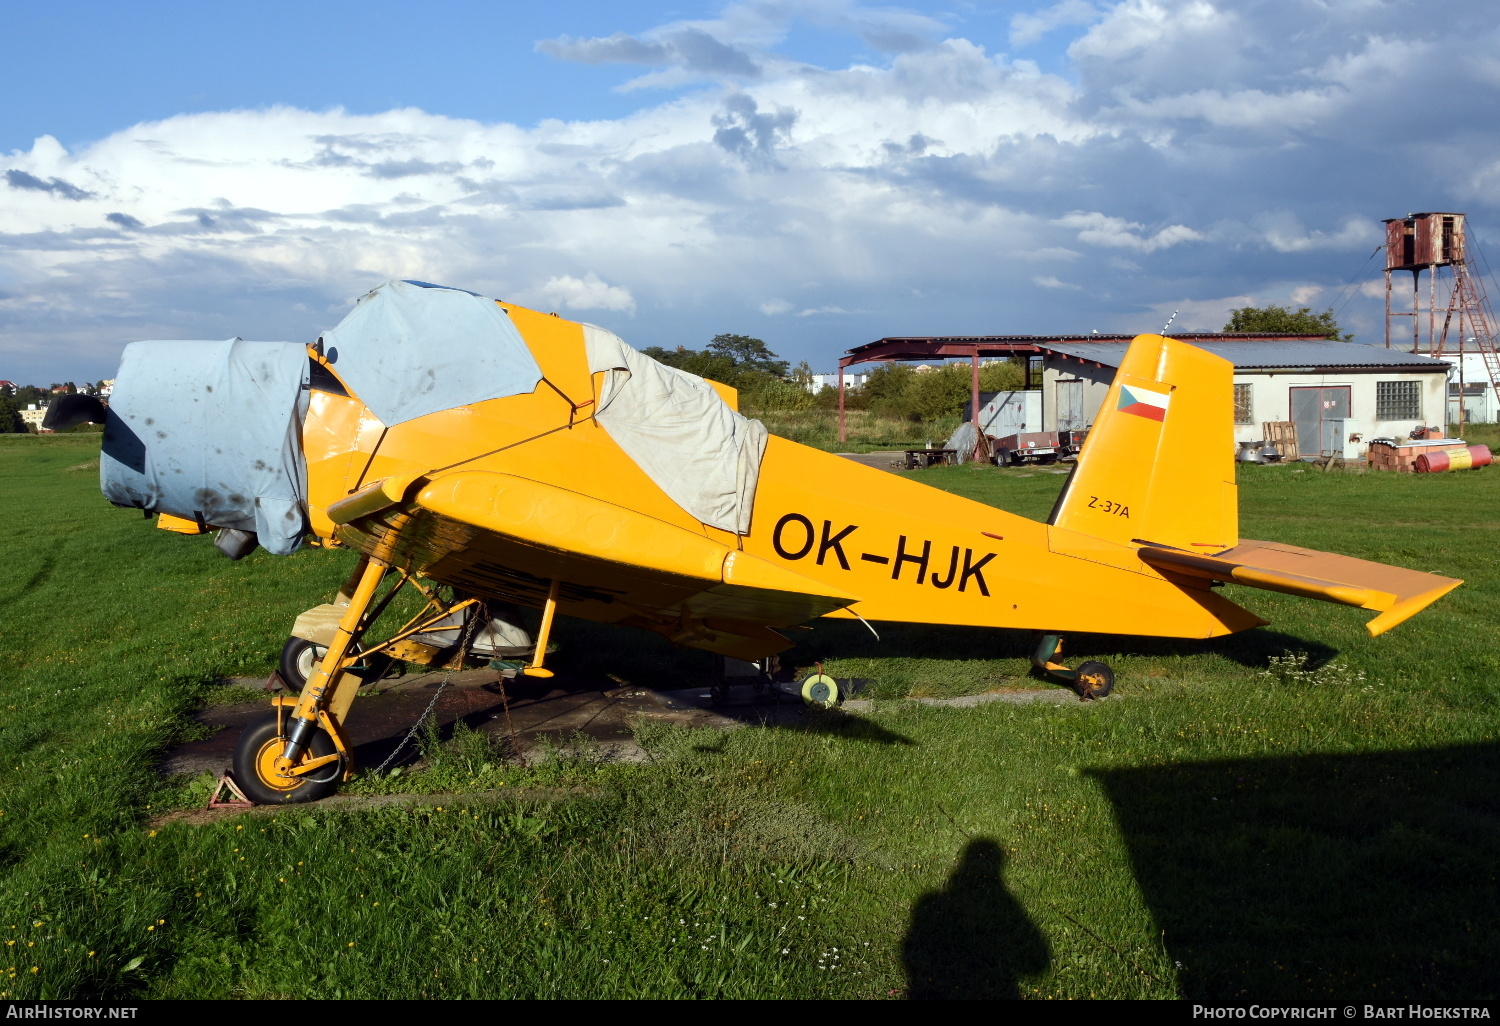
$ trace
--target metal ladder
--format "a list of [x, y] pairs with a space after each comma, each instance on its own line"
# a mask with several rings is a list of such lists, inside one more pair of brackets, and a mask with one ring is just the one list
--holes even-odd
[[[1442, 331], [1435, 344], [1432, 356], [1441, 357], [1447, 341], [1448, 331], [1456, 312], [1458, 319], [1459, 353], [1465, 352], [1464, 340], [1471, 337], [1483, 360], [1498, 405], [1500, 405], [1500, 350], [1495, 333], [1496, 321], [1484, 287], [1483, 278], [1471, 264], [1466, 252], [1460, 252], [1453, 264], [1453, 285]], [[1461, 394], [1458, 400], [1462, 406], [1464, 398]]]

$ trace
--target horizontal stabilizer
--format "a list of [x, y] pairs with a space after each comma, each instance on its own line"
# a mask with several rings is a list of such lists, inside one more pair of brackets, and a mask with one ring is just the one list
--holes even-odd
[[1394, 627], [1460, 585], [1463, 581], [1374, 562], [1278, 543], [1244, 540], [1234, 547], [1208, 556], [1165, 546], [1146, 544], [1139, 549], [1139, 559], [1165, 572], [1238, 584], [1377, 611], [1381, 614], [1366, 624], [1371, 636], [1377, 636]]

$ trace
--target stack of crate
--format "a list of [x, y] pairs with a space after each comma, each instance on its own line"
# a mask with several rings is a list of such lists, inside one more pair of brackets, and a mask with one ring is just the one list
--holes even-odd
[[1414, 473], [1417, 458], [1427, 452], [1462, 446], [1462, 441], [1453, 439], [1409, 441], [1377, 440], [1371, 442], [1366, 453], [1370, 470]]

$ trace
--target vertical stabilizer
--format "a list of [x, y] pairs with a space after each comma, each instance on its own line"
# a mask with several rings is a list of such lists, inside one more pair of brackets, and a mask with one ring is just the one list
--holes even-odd
[[1132, 342], [1089, 433], [1076, 466], [1049, 522], [1057, 527], [1119, 543], [1141, 540], [1201, 553], [1213, 553], [1238, 543], [1237, 494], [1234, 469], [1232, 363], [1197, 347], [1157, 335], [1141, 335]]

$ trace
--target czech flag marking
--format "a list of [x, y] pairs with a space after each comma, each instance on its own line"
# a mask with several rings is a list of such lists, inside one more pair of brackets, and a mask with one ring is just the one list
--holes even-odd
[[1136, 386], [1121, 385], [1117, 409], [1123, 412], [1160, 422], [1164, 421], [1171, 394], [1152, 391]]

